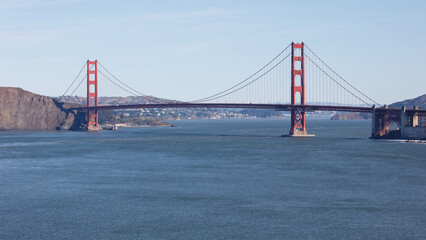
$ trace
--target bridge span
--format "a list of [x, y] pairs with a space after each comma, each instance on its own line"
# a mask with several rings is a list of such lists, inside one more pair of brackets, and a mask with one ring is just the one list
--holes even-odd
[[[149, 108], [188, 108], [259, 109], [268, 109], [280, 111], [289, 111], [291, 115], [289, 135], [297, 137], [310, 136], [307, 132], [306, 123], [306, 113], [316, 111], [355, 112], [372, 113], [372, 138], [392, 138], [426, 138], [426, 110], [389, 108], [378, 103], [347, 81], [331, 68], [303, 42], [290, 44], [269, 62], [253, 74], [229, 88], [206, 97], [192, 101], [178, 101], [162, 100], [143, 94], [120, 80], [101, 64], [97, 60], [93, 61], [88, 60], [66, 91], [63, 96], [77, 83], [77, 87], [69, 95], [73, 95], [86, 79], [87, 83], [84, 95], [86, 95], [87, 105], [73, 108], [74, 110], [87, 112], [87, 130], [98, 130], [98, 111], [107, 110]], [[104, 91], [112, 88], [123, 91], [130, 96], [137, 96], [140, 101], [133, 104], [119, 105], [98, 105], [98, 96], [117, 96]], [[76, 82], [86, 66], [87, 70], [80, 82]], [[272, 103], [290, 103], [288, 104], [270, 104]], [[106, 84], [110, 84], [109, 88]]]

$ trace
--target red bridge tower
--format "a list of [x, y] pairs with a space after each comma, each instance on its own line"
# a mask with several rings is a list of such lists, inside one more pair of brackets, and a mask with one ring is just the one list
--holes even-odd
[[[98, 85], [97, 64], [97, 60], [93, 61], [88, 60], [87, 63], [87, 107], [96, 106], [98, 106]], [[95, 131], [99, 130], [98, 121], [98, 111], [96, 110], [89, 110], [87, 113], [87, 126], [89, 131]]]
[[308, 135], [306, 130], [305, 121], [305, 113], [303, 109], [298, 109], [296, 105], [305, 105], [305, 82], [304, 59], [304, 44], [303, 42], [299, 44], [292, 42], [291, 77], [291, 105], [294, 107], [291, 111], [291, 126], [289, 135], [293, 137], [300, 137], [315, 136], [313, 135]]

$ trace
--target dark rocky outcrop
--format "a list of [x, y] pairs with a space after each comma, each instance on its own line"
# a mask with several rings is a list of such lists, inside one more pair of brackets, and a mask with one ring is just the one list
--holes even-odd
[[371, 113], [361, 113], [349, 112], [351, 113], [347, 113], [337, 114], [332, 117], [331, 120], [360, 120], [371, 119]]
[[0, 129], [3, 130], [78, 130], [84, 128], [84, 124], [85, 114], [69, 109], [72, 105], [63, 103], [52, 98], [35, 94], [24, 90], [20, 88], [4, 87], [0, 87]]

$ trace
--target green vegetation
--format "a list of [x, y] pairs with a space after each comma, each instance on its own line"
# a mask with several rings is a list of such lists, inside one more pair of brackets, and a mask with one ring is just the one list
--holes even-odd
[[104, 124], [110, 122], [114, 120], [114, 111], [112, 110], [100, 110], [102, 111], [98, 111], [98, 120], [99, 124]]

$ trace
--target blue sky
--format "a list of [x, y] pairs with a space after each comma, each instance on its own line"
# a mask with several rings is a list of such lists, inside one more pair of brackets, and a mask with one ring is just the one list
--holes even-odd
[[144, 93], [171, 99], [190, 100], [213, 94], [238, 82], [258, 69], [291, 42], [304, 41], [334, 69], [347, 80], [380, 103], [389, 103], [426, 94], [426, 1], [365, 1], [361, 0], [335, 1], [200, 1], [90, 1], [68, 0], [0, 0], [0, 86], [15, 86], [44, 95], [59, 96], [64, 92], [87, 59], [98, 59], [123, 81]]

